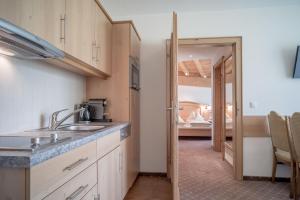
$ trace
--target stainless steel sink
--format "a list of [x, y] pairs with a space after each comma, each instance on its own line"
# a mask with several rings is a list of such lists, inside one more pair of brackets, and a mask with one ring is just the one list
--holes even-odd
[[100, 130], [106, 127], [107, 126], [97, 125], [87, 125], [81, 124], [83, 125], [69, 125], [58, 127], [57, 130], [66, 131], [95, 131]]

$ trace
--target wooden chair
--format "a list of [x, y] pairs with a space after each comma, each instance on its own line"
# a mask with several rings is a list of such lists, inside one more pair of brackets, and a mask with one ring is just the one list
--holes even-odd
[[[280, 162], [290, 166], [293, 170], [293, 162], [291, 157], [289, 139], [289, 133], [286, 119], [282, 117], [278, 114], [276, 112], [272, 111], [267, 117], [267, 118], [269, 133], [271, 136], [272, 143], [273, 149], [273, 158], [272, 177], [272, 181], [274, 184], [276, 175], [277, 168], [277, 164]], [[290, 197], [292, 197], [293, 196], [294, 174], [292, 169], [291, 178], [291, 184]]]
[[294, 171], [294, 176], [293, 180], [294, 188], [293, 192], [294, 198], [296, 200], [298, 195], [299, 178], [300, 150], [300, 114], [299, 112], [293, 114], [292, 117], [287, 117], [287, 122], [289, 129], [290, 142], [291, 156], [295, 164], [294, 163], [293, 173]]

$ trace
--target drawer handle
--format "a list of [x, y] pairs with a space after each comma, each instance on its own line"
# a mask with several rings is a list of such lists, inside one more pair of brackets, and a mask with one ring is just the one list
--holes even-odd
[[84, 158], [82, 158], [68, 166], [63, 169], [63, 173], [65, 171], [70, 171], [79, 165], [88, 160], [88, 157]]
[[81, 186], [69, 196], [65, 199], [67, 200], [73, 200], [74, 199], [88, 187], [88, 184], [84, 186]]

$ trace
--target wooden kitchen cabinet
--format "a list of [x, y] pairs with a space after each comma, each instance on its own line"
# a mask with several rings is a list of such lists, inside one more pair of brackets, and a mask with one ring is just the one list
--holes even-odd
[[93, 186], [97, 184], [97, 175], [96, 177], [97, 171], [97, 167], [96, 163], [95, 163], [79, 174], [74, 178], [49, 195], [43, 200], [53, 200], [66, 199], [79, 200], [85, 196], [88, 192], [90, 190], [94, 187]]
[[98, 161], [98, 190], [100, 197], [100, 199], [109, 200], [120, 200], [122, 199], [121, 194], [121, 167], [120, 165], [121, 161], [120, 146], [115, 149], [103, 157]]
[[[78, 65], [83, 66], [88, 65], [86, 71], [88, 73], [94, 68], [98, 69], [98, 74], [101, 73], [101, 77], [111, 76], [112, 65], [112, 20], [102, 7], [98, 0], [13, 0], [0, 0], [0, 17], [5, 19], [21, 27], [47, 41], [67, 53], [69, 58], [76, 62]], [[78, 70], [72, 70], [77, 72]]]
[[130, 108], [131, 128], [131, 137], [133, 145], [132, 146], [133, 161], [133, 172], [135, 177], [138, 175], [139, 171], [140, 157], [139, 152], [140, 154], [140, 108], [139, 110], [140, 104], [140, 95], [138, 91], [130, 89], [130, 101], [131, 103]]
[[140, 56], [140, 40], [133, 27], [132, 25], [130, 28], [130, 56], [131, 56], [136, 59], [139, 60]]
[[65, 28], [66, 23], [65, 18], [66, 20], [65, 6], [66, 0], [31, 0], [33, 3], [32, 27], [30, 28], [31, 32], [42, 38], [46, 40], [58, 48], [64, 51], [65, 36], [66, 26]]
[[122, 198], [126, 193], [133, 184], [139, 172], [140, 158], [140, 107], [140, 96], [139, 92], [130, 88], [130, 66], [129, 61], [130, 57], [135, 57], [136, 60], [139, 60], [140, 53], [140, 39], [131, 21], [122, 21], [113, 23], [112, 46], [112, 71], [111, 76], [106, 80], [101, 80], [94, 78], [87, 78], [87, 99], [106, 97], [108, 100], [108, 111], [113, 121], [128, 121], [131, 123], [130, 136], [121, 142], [122, 167]]
[[93, 65], [97, 68], [103, 72], [108, 75], [111, 75], [112, 49], [111, 44], [112, 46], [112, 24], [110, 21], [102, 11], [100, 7], [97, 5], [95, 5], [95, 53], [93, 61]]
[[92, 65], [93, 53], [94, 48], [95, 50], [94, 35], [95, 31], [94, 20], [95, 20], [94, 13], [94, 0], [66, 0], [66, 26], [65, 51], [71, 55], [83, 61], [88, 64]]
[[30, 198], [33, 200], [38, 200], [44, 198], [48, 194], [58, 188], [77, 174], [96, 161], [96, 141], [87, 144], [66, 153], [44, 162], [38, 165], [32, 167], [29, 174], [30, 178]]
[[64, 51], [64, 46], [65, 22], [65, 0], [7, 0], [0, 0], [0, 17], [7, 20], [44, 39], [58, 48]]
[[100, 195], [98, 193], [97, 185], [96, 185], [80, 200], [100, 200]]
[[0, 17], [7, 20], [12, 23], [17, 25], [27, 30], [28, 31], [32, 31], [33, 23], [32, 24], [33, 10], [33, 0], [0, 0]]

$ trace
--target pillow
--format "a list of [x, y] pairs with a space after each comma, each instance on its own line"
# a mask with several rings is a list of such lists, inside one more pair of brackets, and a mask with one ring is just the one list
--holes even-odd
[[194, 123], [205, 122], [205, 121], [202, 115], [198, 112], [197, 112], [194, 119], [190, 122]]
[[185, 122], [179, 114], [178, 116], [178, 122], [181, 123], [185, 123]]

